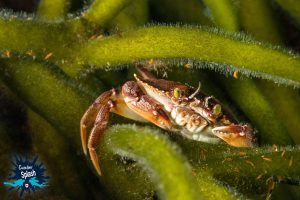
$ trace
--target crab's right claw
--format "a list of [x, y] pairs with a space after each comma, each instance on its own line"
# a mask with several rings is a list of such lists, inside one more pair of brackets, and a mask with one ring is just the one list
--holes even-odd
[[232, 125], [217, 127], [212, 129], [213, 134], [220, 138], [230, 145], [232, 146], [239, 147], [253, 147], [256, 143], [256, 139], [254, 135], [254, 131], [250, 126], [246, 125], [240, 125], [232, 124]]

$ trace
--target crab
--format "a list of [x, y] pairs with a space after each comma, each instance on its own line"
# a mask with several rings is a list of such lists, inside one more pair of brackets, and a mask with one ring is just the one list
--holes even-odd
[[[200, 91], [200, 82], [198, 88], [194, 88], [178, 82], [162, 79], [158, 79], [153, 75], [143, 65], [138, 65], [137, 68], [139, 75], [134, 74], [135, 81], [128, 81], [118, 90], [114, 88], [101, 94], [87, 110], [84, 114], [80, 122], [80, 130], [83, 150], [86, 156], [88, 150], [92, 163], [98, 174], [101, 175], [100, 166], [96, 152], [96, 149], [101, 139], [109, 121], [109, 113], [112, 112], [131, 119], [142, 122], [150, 122], [163, 129], [173, 132], [178, 132], [188, 138], [209, 143], [218, 143], [222, 141], [232, 146], [239, 147], [250, 147], [254, 146], [256, 141], [254, 131], [249, 124], [240, 124], [226, 111], [218, 100], [212, 96], [208, 96]], [[86, 129], [94, 124], [87, 141]]]

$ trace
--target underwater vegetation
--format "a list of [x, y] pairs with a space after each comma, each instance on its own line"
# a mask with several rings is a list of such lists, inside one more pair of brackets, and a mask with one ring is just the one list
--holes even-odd
[[[50, 178], [47, 187], [42, 191], [25, 195], [23, 199], [176, 199], [300, 199], [300, 193], [300, 37], [300, 1], [293, 0], [104, 0], [39, 0], [22, 3], [25, 7], [13, 10], [11, 6], [0, 1], [0, 56], [0, 199], [18, 199], [18, 194], [10, 191], [2, 184], [9, 176], [11, 160], [15, 154], [39, 156], [45, 167]], [[83, 113], [102, 92], [122, 86], [126, 81], [134, 79], [135, 67], [137, 63], [146, 65], [154, 69], [154, 74], [161, 78], [177, 81], [195, 87], [201, 82], [201, 90], [219, 99], [235, 116], [242, 123], [249, 123], [257, 132], [259, 145], [252, 148], [235, 148], [224, 143], [211, 144], [190, 140], [178, 134], [165, 131], [151, 124], [140, 123], [110, 113], [110, 122], [97, 150], [101, 164], [102, 176], [98, 176], [89, 159], [82, 152], [79, 124]]]

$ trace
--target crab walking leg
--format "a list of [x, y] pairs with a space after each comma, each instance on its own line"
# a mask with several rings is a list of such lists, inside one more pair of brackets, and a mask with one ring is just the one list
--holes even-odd
[[100, 107], [98, 114], [96, 118], [95, 123], [90, 135], [89, 134], [88, 145], [89, 152], [91, 159], [91, 160], [98, 174], [101, 175], [101, 172], [97, 154], [95, 149], [96, 149], [103, 134], [105, 129], [106, 129], [109, 118], [109, 114], [111, 109], [113, 106], [113, 104], [111, 100], [107, 100], [109, 101], [104, 105]]
[[116, 93], [115, 89], [112, 89], [101, 94], [87, 110], [81, 119], [80, 124], [81, 138], [83, 150], [86, 156], [87, 154], [87, 149], [86, 132], [86, 128], [92, 125], [95, 121], [95, 119], [100, 109], [103, 105], [107, 104], [111, 97], [115, 95]]

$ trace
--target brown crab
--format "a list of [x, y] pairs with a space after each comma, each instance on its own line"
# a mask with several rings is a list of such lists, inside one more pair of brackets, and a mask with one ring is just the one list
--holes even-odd
[[[98, 145], [104, 131], [106, 129], [109, 118], [109, 113], [113, 112], [131, 119], [144, 122], [151, 122], [160, 127], [167, 130], [179, 132], [184, 136], [196, 140], [212, 143], [217, 143], [222, 140], [230, 145], [238, 147], [250, 147], [254, 145], [255, 139], [252, 128], [248, 125], [238, 124], [223, 108], [219, 102], [214, 97], [203, 94], [200, 90], [200, 86], [196, 89], [178, 82], [161, 79], [156, 79], [147, 69], [142, 66], [137, 67], [140, 77], [134, 74], [136, 81], [129, 81], [124, 84], [120, 90], [112, 89], [101, 94], [88, 109], [83, 116], [80, 123], [82, 145], [84, 153], [87, 154], [87, 148], [89, 149], [89, 153], [93, 164], [98, 174], [101, 174], [100, 167], [95, 149]], [[92, 129], [87, 142], [86, 139], [86, 128], [94, 123], [94, 125]]]

